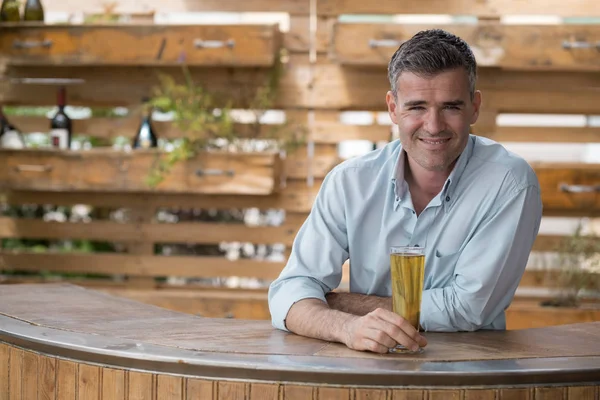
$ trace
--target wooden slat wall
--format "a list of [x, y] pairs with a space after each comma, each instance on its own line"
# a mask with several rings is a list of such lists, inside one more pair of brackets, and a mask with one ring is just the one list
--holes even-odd
[[[310, 209], [324, 177], [340, 161], [336, 146], [345, 140], [389, 141], [392, 129], [391, 125], [349, 125], [339, 122], [342, 111], [386, 112], [385, 95], [389, 85], [385, 69], [393, 48], [368, 48], [368, 39], [400, 39], [427, 26], [340, 23], [339, 15], [367, 13], [383, 14], [404, 13], [473, 15], [483, 17], [521, 14], [575, 16], [600, 15], [598, 9], [585, 0], [576, 0], [568, 4], [559, 0], [525, 2], [516, 0], [478, 0], [379, 2], [318, 0], [316, 20], [311, 20], [308, 0], [193, 1], [179, 0], [167, 3], [154, 0], [122, 1], [116, 6], [115, 13], [146, 13], [172, 11], [288, 12], [291, 31], [283, 33], [282, 44], [290, 52], [275, 107], [308, 126], [310, 145], [286, 157], [287, 182], [281, 193], [264, 196], [227, 196], [221, 195], [112, 193], [100, 196], [95, 193], [14, 191], [7, 194], [9, 204], [47, 203], [60, 205], [87, 204], [97, 207], [143, 207], [151, 213], [161, 207], [204, 208], [280, 208], [286, 210], [286, 221], [279, 227], [253, 227], [208, 223], [157, 224], [150, 221], [124, 224], [102, 221], [83, 224], [0, 218], [0, 238], [30, 238], [108, 240], [128, 244], [131, 254], [82, 256], [74, 254], [16, 254], [5, 250], [0, 257], [6, 267], [35, 271], [49, 269], [66, 272], [92, 270], [99, 273], [128, 275], [144, 278], [167, 275], [181, 275], [190, 277], [249, 276], [270, 280], [277, 275], [283, 263], [241, 260], [232, 262], [218, 257], [153, 257], [147, 250], [155, 243], [190, 243], [213, 244], [235, 241], [265, 244], [283, 243], [288, 248]], [[498, 127], [495, 120], [500, 113], [600, 114], [597, 96], [600, 86], [600, 57], [594, 49], [562, 49], [563, 41], [595, 42], [600, 39], [598, 26], [538, 26], [502, 27], [498, 21], [480, 21], [479, 25], [453, 26], [474, 46], [480, 65], [478, 88], [483, 91], [484, 112], [472, 132], [503, 142], [577, 143], [600, 142], [599, 127]], [[182, 81], [181, 70], [175, 66], [142, 66], [84, 67], [53, 65], [7, 65], [1, 74], [9, 78], [82, 78], [86, 82], [68, 88], [69, 105], [135, 107], [157, 82], [156, 72], [170, 73]], [[533, 163], [543, 188], [544, 216], [599, 216], [600, 198], [591, 193], [571, 194], [560, 191], [560, 184], [597, 185], [600, 181], [600, 164]], [[243, 108], [245, 99], [240, 93], [266, 78], [266, 69], [237, 65], [226, 67], [209, 66], [191, 69], [195, 81], [224, 94], [223, 98]], [[107, 140], [120, 136], [130, 137], [138, 127], [138, 117], [134, 114], [125, 118], [93, 118], [74, 121], [75, 132]], [[0, 102], [13, 105], [53, 105], [55, 100], [55, 88], [44, 85], [22, 85], [0, 80]], [[70, 0], [47, 0], [46, 10], [102, 12], [96, 3], [82, 4]], [[10, 119], [24, 131], [47, 131], [48, 119], [39, 117], [14, 117]], [[528, 271], [521, 284], [528, 287], [551, 287], [554, 281]], [[540, 235], [533, 250], [550, 251], [557, 248], [561, 237]], [[154, 122], [160, 137], [172, 139], [182, 135], [170, 122]], [[217, 306], [214, 316], [229, 312], [253, 297], [246, 293], [225, 307], [211, 296]], [[163, 304], [190, 309], [184, 298], [169, 295]], [[257, 309], [234, 312], [235, 317], [265, 313]], [[151, 296], [139, 289], [128, 295], [149, 301]], [[241, 134], [247, 130], [244, 124], [235, 127]], [[316, 22], [316, 33], [311, 30], [311, 22]]]

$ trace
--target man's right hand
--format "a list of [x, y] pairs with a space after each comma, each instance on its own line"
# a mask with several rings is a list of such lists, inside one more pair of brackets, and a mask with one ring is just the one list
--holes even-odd
[[394, 312], [380, 308], [377, 309], [361, 317], [356, 316], [345, 325], [344, 330], [344, 342], [346, 346], [352, 349], [362, 351], [370, 351], [378, 353], [387, 353], [389, 348], [394, 348], [398, 343], [414, 351], [418, 350], [418, 346], [425, 347], [427, 343], [426, 339], [406, 320]]

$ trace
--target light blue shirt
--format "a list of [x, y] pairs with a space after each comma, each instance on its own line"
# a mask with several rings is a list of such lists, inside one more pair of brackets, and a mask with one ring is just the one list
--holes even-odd
[[349, 258], [350, 270], [349, 291], [357, 293], [391, 297], [389, 247], [407, 245], [425, 247], [426, 264], [421, 311], [421, 327], [427, 331], [473, 331], [479, 329], [506, 329], [505, 310], [511, 302], [525, 268], [540, 225], [542, 210], [539, 181], [527, 162], [492, 140], [471, 135], [465, 148], [441, 191], [417, 218], [404, 175], [404, 152], [398, 140], [363, 156], [344, 161], [331, 170], [325, 178], [308, 217], [297, 233], [287, 264], [277, 279], [270, 285], [268, 297], [273, 326], [286, 331], [285, 318], [292, 305], [302, 299], [316, 298], [326, 302], [324, 295], [339, 286], [342, 276], [342, 266]]

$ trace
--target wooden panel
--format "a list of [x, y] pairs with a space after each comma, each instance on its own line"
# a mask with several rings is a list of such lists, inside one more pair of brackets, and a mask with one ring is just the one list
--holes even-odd
[[350, 389], [338, 388], [326, 388], [320, 387], [317, 389], [318, 393], [318, 399], [321, 400], [351, 400], [351, 393]]
[[24, 352], [11, 346], [10, 348], [9, 384], [9, 400], [21, 400], [23, 397], [22, 385], [23, 383], [23, 363]]
[[223, 257], [143, 256], [112, 254], [95, 254], [91, 255], [75, 254], [43, 254], [8, 252], [0, 252], [0, 265], [4, 269], [12, 269], [20, 271], [38, 271], [42, 270], [60, 272], [84, 272], [93, 271], [98, 274], [121, 274], [145, 276], [225, 277], [230, 276], [247, 276], [262, 279], [273, 279], [277, 277], [284, 265], [278, 262], [260, 261], [245, 259], [230, 261]]
[[128, 373], [128, 400], [154, 400], [154, 379], [153, 375], [145, 373], [141, 373], [130, 371]]
[[467, 389], [464, 393], [464, 400], [497, 400], [497, 390], [481, 390]]
[[596, 307], [584, 307], [579, 308], [563, 307], [543, 307], [537, 304], [526, 303], [524, 304], [515, 300], [506, 311], [507, 329], [514, 330], [520, 329], [537, 328], [570, 324], [600, 321], [600, 308]]
[[72, 362], [57, 360], [57, 380], [56, 397], [60, 400], [75, 400], [77, 395], [78, 368], [76, 364]]
[[313, 394], [314, 388], [307, 386], [285, 385], [283, 389], [283, 399], [288, 400], [304, 400], [313, 398]]
[[564, 400], [565, 388], [537, 388], [537, 386], [534, 390], [535, 396], [533, 397], [537, 400]]
[[0, 343], [0, 400], [9, 400], [9, 385], [10, 383], [9, 378], [10, 346]]
[[586, 387], [571, 387], [567, 388], [567, 399], [576, 400], [574, 399], [583, 400], [597, 400], [597, 387], [588, 386]]
[[[384, 390], [366, 389], [354, 389], [354, 400], [388, 400], [388, 391]], [[389, 391], [390, 395], [391, 396], [391, 392]]]
[[[168, 4], [160, 0], [120, 0], [115, 6], [113, 12], [121, 14], [152, 11], [157, 13], [162, 12], [278, 12], [284, 12], [296, 14], [309, 14], [310, 11], [306, 0], [247, 0], [243, 2], [239, 2], [239, 0], [205, 0], [201, 1], [191, 0], [171, 0]], [[103, 3], [88, 2], [83, 3], [77, 0], [45, 0], [44, 5], [45, 9], [52, 11], [67, 11], [71, 12], [75, 10], [88, 13], [103, 12], [105, 11]]]
[[186, 400], [207, 399], [214, 399], [213, 392], [214, 383], [211, 381], [207, 381], [195, 379], [187, 379], [187, 396]]
[[0, 217], [0, 238], [11, 238], [82, 239], [104, 241], [127, 242], [184, 243], [197, 243], [218, 244], [224, 241], [236, 241], [245, 242], [249, 241], [260, 244], [284, 243], [287, 247], [292, 244], [299, 225], [287, 224], [276, 227], [254, 227], [241, 224], [211, 223], [198, 222], [169, 224], [165, 223], [121, 223], [105, 221], [95, 221], [87, 223], [64, 223], [30, 219], [17, 219], [5, 217]]
[[[56, 359], [51, 357], [39, 356], [39, 368], [38, 391], [38, 400], [55, 400], [57, 371], [56, 368]], [[114, 400], [119, 400], [118, 398]]]
[[22, 384], [23, 396], [24, 399], [36, 399], [38, 396], [38, 356], [34, 353], [29, 351], [25, 351], [23, 355], [23, 374], [22, 378], [23, 380]]
[[533, 400], [532, 389], [524, 388], [520, 389], [499, 389], [499, 400]]
[[428, 400], [426, 392], [421, 390], [394, 390], [392, 396], [392, 400]]
[[[310, 25], [310, 15], [297, 15], [290, 18], [290, 29], [284, 36], [284, 47], [294, 53], [306, 53], [310, 51], [311, 46], [315, 48], [316, 52], [323, 53], [328, 51], [331, 26], [332, 19], [326, 18], [317, 18], [317, 27], [313, 39], [311, 38]], [[310, 42], [314, 40], [314, 44]]]
[[266, 196], [257, 196], [241, 195], [237, 196], [219, 195], [171, 194], [142, 194], [110, 193], [100, 197], [98, 193], [86, 192], [79, 193], [73, 192], [54, 193], [50, 192], [18, 191], [8, 193], [6, 201], [10, 204], [36, 204], [42, 195], [45, 203], [60, 205], [87, 204], [92, 206], [107, 207], [138, 207], [141, 202], [158, 207], [205, 208], [227, 209], [236, 208], [282, 209], [294, 212], [309, 212], [319, 188], [321, 181], [316, 178], [314, 186], [307, 186], [306, 180], [298, 181], [287, 181], [285, 190], [281, 194]]
[[83, 364], [78, 364], [79, 371], [78, 374], [78, 399], [100, 400], [99, 394], [101, 386], [100, 373], [101, 371], [99, 367]]
[[280, 183], [281, 161], [277, 154], [269, 153], [203, 153], [185, 162], [177, 164], [156, 188], [149, 187], [146, 181], [153, 164], [163, 152], [139, 150], [133, 152], [118, 152], [111, 149], [98, 149], [84, 151], [29, 150], [6, 150], [1, 153], [0, 178], [3, 189], [63, 191], [99, 191], [149, 192], [264, 195], [279, 191]]
[[183, 390], [183, 378], [179, 377], [168, 376], [162, 375], [157, 375], [157, 398], [167, 400], [182, 400], [184, 395]]
[[461, 399], [461, 391], [459, 390], [431, 390], [429, 391], [428, 392], [428, 400], [457, 400]]
[[477, 124], [473, 126], [473, 132], [499, 142], [522, 142], [545, 143], [587, 143], [600, 142], [600, 129], [593, 127], [580, 128], [568, 127], [524, 127], [498, 126], [491, 130], [482, 131]]
[[270, 384], [251, 384], [250, 389], [250, 400], [279, 400], [280, 385]]
[[120, 370], [108, 368], [104, 368], [102, 372], [102, 392], [103, 400], [126, 400], [125, 394], [126, 386], [125, 377], [126, 375], [124, 370]]
[[247, 390], [247, 384], [243, 383], [239, 383], [219, 381], [218, 384], [218, 393], [217, 400], [230, 400], [245, 399], [247, 398], [246, 394]]
[[0, 49], [6, 62], [13, 65], [179, 65], [183, 62], [191, 66], [272, 66], [280, 43], [276, 25], [196, 25], [192, 26], [172, 25], [140, 25], [136, 24], [115, 26], [107, 25], [40, 25], [24, 26], [18, 23], [0, 27]]
[[564, 2], [559, 0], [552, 0], [546, 1], [538, 0], [525, 2], [517, 0], [491, 0], [483, 2], [476, 0], [454, 0], [450, 2], [442, 0], [432, 0], [425, 2], [417, 0], [409, 0], [400, 2], [389, 0], [371, 3], [360, 0], [319, 0], [318, 5], [318, 13], [328, 15], [351, 14], [450, 14], [488, 16], [509, 15], [545, 15], [576, 16], [585, 17], [596, 14], [592, 4], [586, 0], [575, 0], [568, 5]]

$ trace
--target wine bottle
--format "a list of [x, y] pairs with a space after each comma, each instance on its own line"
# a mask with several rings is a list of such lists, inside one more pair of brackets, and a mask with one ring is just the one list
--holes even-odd
[[148, 103], [149, 99], [145, 98], [142, 100], [143, 104], [143, 114], [141, 122], [136, 135], [133, 141], [132, 148], [154, 148], [158, 146], [158, 140], [151, 123], [152, 107]]
[[0, 108], [0, 148], [22, 149], [26, 147], [24, 139], [22, 135], [7, 119], [3, 112], [2, 108]]
[[72, 128], [72, 124], [71, 120], [65, 112], [66, 100], [66, 90], [64, 87], [60, 87], [58, 91], [57, 102], [58, 110], [51, 120], [51, 129], [50, 133], [51, 143], [52, 146], [60, 149], [70, 149], [71, 145]]
[[21, 19], [19, 5], [19, 0], [3, 0], [2, 5], [0, 9], [0, 22], [19, 22]]
[[44, 21], [44, 10], [42, 5], [41, 0], [27, 0], [24, 11], [23, 20], [26, 21]]

